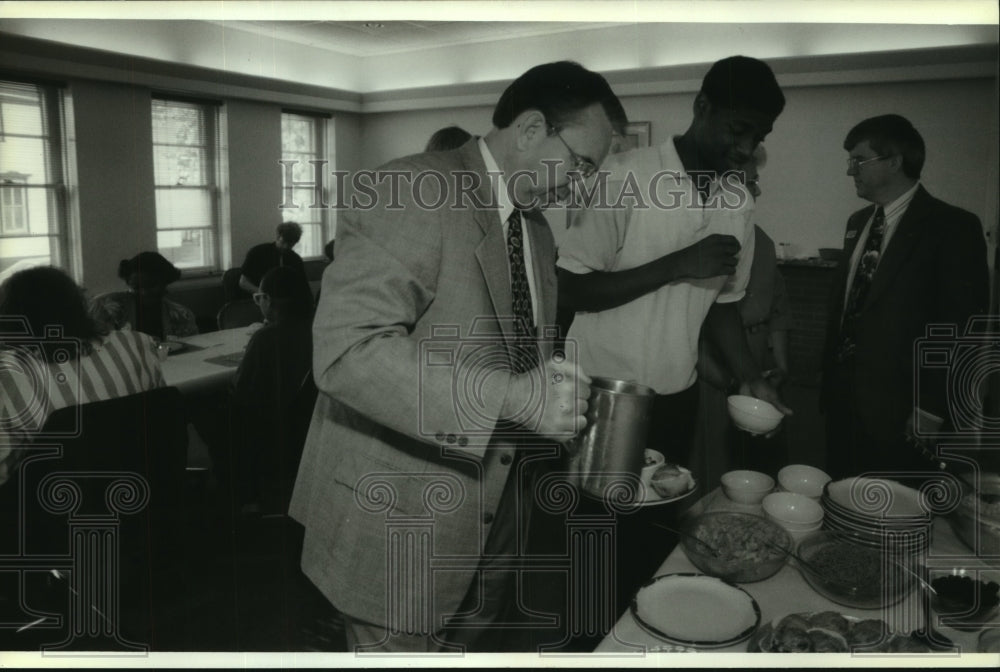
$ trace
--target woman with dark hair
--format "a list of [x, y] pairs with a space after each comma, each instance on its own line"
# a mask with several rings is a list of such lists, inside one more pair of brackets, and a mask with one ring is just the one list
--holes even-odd
[[182, 277], [180, 271], [169, 261], [157, 252], [142, 252], [131, 259], [120, 261], [118, 276], [128, 284], [129, 291], [106, 293], [95, 298], [91, 307], [91, 314], [100, 323], [111, 329], [122, 329], [129, 328], [146, 333], [160, 340], [197, 334], [198, 330], [193, 312], [184, 306], [166, 298], [167, 286]]
[[0, 483], [6, 482], [19, 451], [10, 447], [28, 444], [43, 427], [49, 415], [60, 408], [120, 397], [164, 386], [164, 382], [155, 342], [148, 335], [137, 332], [104, 329], [89, 316], [83, 291], [67, 274], [54, 267], [36, 267], [12, 275], [0, 288], [0, 322], [4, 326], [0, 335]]
[[312, 326], [313, 304], [311, 291], [305, 276], [296, 267], [273, 268], [264, 275], [258, 292], [253, 295], [264, 317], [264, 325], [253, 334], [234, 379], [232, 401], [236, 422], [232, 424], [243, 432], [237, 456], [242, 504], [259, 507], [266, 513], [285, 513], [296, 473], [312, 404], [308, 398], [308, 380], [312, 363]]

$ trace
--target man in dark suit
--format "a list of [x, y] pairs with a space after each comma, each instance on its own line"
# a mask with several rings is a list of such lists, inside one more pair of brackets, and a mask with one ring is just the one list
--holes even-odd
[[835, 478], [871, 471], [919, 472], [932, 466], [915, 435], [914, 424], [932, 429], [950, 421], [944, 369], [920, 371], [919, 399], [915, 399], [915, 343], [932, 324], [954, 324], [961, 335], [970, 316], [986, 311], [988, 300], [988, 276], [985, 241], [978, 217], [935, 198], [918, 182], [925, 157], [924, 140], [908, 120], [895, 114], [870, 118], [854, 126], [843, 143], [849, 153], [847, 174], [853, 178], [858, 195], [873, 204], [851, 215], [845, 235], [843, 261], [833, 286], [825, 360], [823, 399], [827, 417], [828, 468]]
[[560, 62], [534, 67], [509, 86], [496, 105], [491, 132], [454, 150], [421, 154], [390, 162], [379, 171], [412, 178], [376, 181], [372, 207], [350, 211], [338, 230], [337, 259], [324, 273], [322, 297], [313, 324], [313, 370], [319, 393], [289, 512], [305, 526], [302, 570], [344, 616], [349, 647], [431, 652], [455, 645], [495, 650], [496, 621], [513, 596], [515, 584], [509, 561], [521, 552], [531, 498], [528, 469], [538, 455], [554, 449], [551, 439], [567, 440], [584, 425], [590, 379], [578, 372], [570, 355], [562, 362], [535, 331], [556, 321], [555, 249], [551, 231], [532, 205], [566, 195], [575, 174], [592, 175], [608, 153], [614, 128], [624, 122], [624, 111], [604, 78], [574, 63]]

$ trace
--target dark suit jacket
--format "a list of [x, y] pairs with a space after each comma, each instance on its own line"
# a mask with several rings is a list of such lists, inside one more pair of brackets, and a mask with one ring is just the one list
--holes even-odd
[[[512, 301], [506, 244], [496, 207], [450, 207], [474, 177], [481, 181], [472, 194], [479, 203], [491, 202], [491, 182], [475, 139], [457, 150], [423, 154], [394, 161], [379, 170], [401, 170], [412, 177], [432, 170], [445, 179], [422, 179], [423, 191], [423, 206], [413, 198], [405, 179], [397, 207], [391, 207], [390, 180], [379, 182], [376, 207], [349, 212], [338, 228], [337, 259], [323, 274], [322, 297], [313, 324], [313, 372], [320, 394], [314, 412], [289, 513], [305, 526], [302, 570], [338, 609], [364, 621], [385, 625], [391, 613], [422, 597], [430, 600], [409, 625], [420, 633], [441, 628], [439, 617], [427, 624], [425, 606], [438, 615], [455, 612], [470, 586], [508, 478], [514, 478], [512, 457], [519, 444], [494, 432], [510, 379], [505, 342], [514, 342]], [[525, 234], [531, 239], [539, 326], [554, 324], [556, 295], [554, 240], [544, 218], [534, 213], [524, 215]], [[431, 571], [424, 558], [407, 559], [408, 549], [457, 561], [450, 571]], [[416, 565], [421, 571], [412, 585], [404, 575]], [[442, 201], [438, 188], [449, 189]]]
[[954, 324], [960, 337], [970, 316], [987, 310], [989, 288], [985, 240], [979, 219], [973, 214], [934, 198], [920, 185], [881, 258], [857, 323], [854, 400], [834, 398], [832, 385], [838, 365], [835, 358], [845, 300], [849, 262], [861, 233], [874, 212], [873, 204], [851, 215], [845, 235], [843, 262], [833, 286], [826, 347], [823, 398], [826, 409], [842, 409], [852, 401], [857, 407], [856, 418], [865, 435], [877, 441], [898, 442], [915, 403], [915, 378], [919, 376], [919, 407], [941, 417], [949, 418], [945, 369], [915, 369], [914, 343], [926, 334], [927, 324]]

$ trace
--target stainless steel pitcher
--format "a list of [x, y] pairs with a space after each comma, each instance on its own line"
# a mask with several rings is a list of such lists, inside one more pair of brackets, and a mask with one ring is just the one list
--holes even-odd
[[603, 497], [606, 485], [613, 480], [622, 480], [625, 474], [632, 474], [639, 478], [643, 463], [654, 392], [651, 388], [631, 382], [595, 377], [591, 381], [591, 392], [588, 404], [586, 429], [566, 445], [570, 456], [567, 470], [571, 475], [569, 480], [586, 493], [596, 497]]

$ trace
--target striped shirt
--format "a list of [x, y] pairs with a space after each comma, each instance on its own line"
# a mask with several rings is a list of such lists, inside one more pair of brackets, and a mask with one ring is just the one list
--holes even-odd
[[69, 346], [63, 350], [56, 349], [52, 362], [42, 361], [37, 345], [30, 341], [13, 345], [7, 343], [0, 346], [0, 484], [6, 481], [17, 452], [11, 448], [30, 443], [40, 431], [51, 413], [62, 408], [131, 395], [165, 385], [154, 339], [140, 331], [111, 331], [107, 336], [92, 342], [92, 351], [77, 358], [72, 355], [73, 339], [66, 339]]

